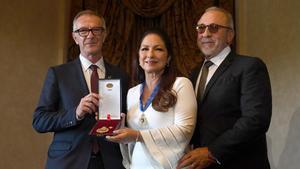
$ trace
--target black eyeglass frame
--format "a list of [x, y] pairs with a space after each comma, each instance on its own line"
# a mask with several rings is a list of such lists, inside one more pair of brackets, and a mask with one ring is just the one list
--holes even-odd
[[103, 27], [96, 27], [92, 28], [80, 28], [72, 32], [77, 33], [82, 37], [87, 37], [91, 31], [94, 36], [98, 36], [104, 33], [105, 32], [105, 28]]
[[204, 24], [196, 25], [196, 31], [201, 34], [203, 34], [205, 31], [207, 27], [209, 29], [207, 30], [211, 33], [216, 33], [218, 32], [220, 28], [228, 29], [229, 30], [234, 30], [230, 27], [221, 25], [213, 23], [212, 24], [206, 25]]

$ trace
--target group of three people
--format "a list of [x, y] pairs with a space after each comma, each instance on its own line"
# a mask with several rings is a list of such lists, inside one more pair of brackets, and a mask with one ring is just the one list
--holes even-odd
[[[119, 169], [123, 168], [138, 169], [171, 169], [175, 168], [220, 169], [270, 169], [267, 155], [266, 134], [271, 120], [271, 88], [267, 69], [264, 63], [258, 58], [238, 55], [230, 49], [230, 45], [234, 36], [233, 20], [231, 14], [225, 10], [217, 7], [211, 7], [206, 10], [199, 20], [196, 27], [197, 35], [197, 43], [205, 57], [203, 63], [192, 72], [190, 79], [177, 76], [172, 58], [173, 54], [171, 44], [167, 34], [159, 29], [152, 29], [145, 32], [139, 44], [138, 53], [138, 79], [140, 83], [128, 91], [128, 76], [118, 68], [104, 61], [102, 53], [102, 48], [106, 35], [106, 27], [104, 19], [93, 11], [87, 10], [81, 12], [76, 15], [73, 22], [73, 38], [80, 48], [79, 58], [69, 63], [49, 68], [40, 99], [33, 116], [33, 127], [39, 132], [54, 132], [53, 140], [48, 150], [47, 169]], [[95, 117], [101, 96], [91, 91], [91, 65], [96, 65], [99, 78], [121, 79], [123, 104], [121, 112], [126, 112], [126, 127], [114, 131], [113, 135], [102, 138], [91, 137], [89, 133], [96, 121]], [[95, 141], [99, 149], [98, 153], [93, 151]], [[210, 62], [209, 67], [203, 66]]]

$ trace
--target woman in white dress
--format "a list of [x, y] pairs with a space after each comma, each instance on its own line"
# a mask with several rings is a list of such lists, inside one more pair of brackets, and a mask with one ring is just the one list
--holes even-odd
[[140, 83], [128, 91], [127, 100], [127, 124], [128, 128], [124, 128], [114, 131], [115, 136], [107, 136], [108, 140], [120, 143], [124, 166], [128, 169], [171, 169], [176, 168], [177, 162], [186, 152], [195, 127], [197, 106], [196, 99], [191, 82], [186, 77], [177, 77], [172, 62], [172, 51], [170, 42], [165, 32], [158, 29], [152, 29], [143, 34], [139, 48], [139, 58], [138, 75]]

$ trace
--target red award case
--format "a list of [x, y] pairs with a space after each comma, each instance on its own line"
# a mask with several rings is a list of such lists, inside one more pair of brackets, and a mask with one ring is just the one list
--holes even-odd
[[121, 124], [121, 120], [119, 119], [112, 119], [108, 118], [104, 120], [98, 120], [96, 124], [94, 126], [90, 132], [90, 135], [99, 136], [113, 135], [113, 131], [119, 129]]
[[101, 136], [112, 135], [114, 130], [120, 128], [122, 119], [121, 116], [121, 88], [120, 79], [100, 79], [99, 82], [99, 94], [101, 99], [99, 101], [99, 111], [96, 123], [92, 129], [89, 134], [95, 136]]

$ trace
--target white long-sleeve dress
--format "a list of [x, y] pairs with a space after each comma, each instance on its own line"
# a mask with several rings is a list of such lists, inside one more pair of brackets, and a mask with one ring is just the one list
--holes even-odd
[[[177, 101], [175, 105], [166, 112], [159, 112], [153, 109], [152, 104], [143, 112], [140, 109], [139, 100], [141, 93], [141, 89], [142, 85], [140, 84], [130, 89], [127, 96], [127, 123], [129, 127], [140, 131], [143, 141], [134, 143], [125, 144], [121, 144], [121, 150], [123, 157], [123, 164], [128, 169], [171, 169], [176, 168], [177, 162], [184, 154], [187, 149], [194, 130], [196, 120], [197, 104], [193, 87], [189, 79], [182, 77], [177, 77], [172, 89], [177, 93]], [[141, 118], [146, 122], [141, 123]]]

